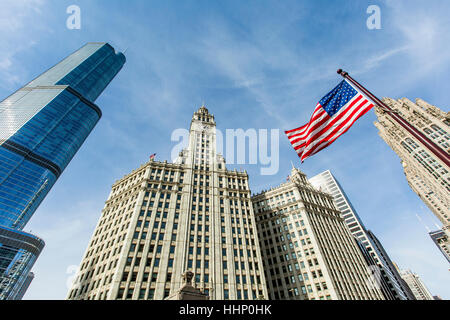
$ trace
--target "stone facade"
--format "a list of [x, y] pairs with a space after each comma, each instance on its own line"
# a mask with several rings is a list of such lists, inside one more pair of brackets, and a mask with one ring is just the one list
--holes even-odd
[[[384, 112], [379, 107], [374, 110], [379, 120], [373, 124], [379, 129], [379, 134], [396, 153], [400, 157], [404, 172], [410, 186], [445, 226], [449, 226], [450, 218], [450, 169]], [[416, 104], [405, 98], [397, 100], [383, 98], [384, 102], [446, 152], [450, 155], [450, 113], [441, 110], [420, 99], [416, 99]]]
[[192, 284], [192, 280], [194, 276], [193, 272], [188, 271], [183, 274], [183, 279], [185, 282], [183, 286], [176, 292], [170, 295], [165, 299], [168, 300], [208, 300], [209, 298], [203, 291], [199, 289], [194, 287]]
[[293, 168], [290, 177], [290, 181], [256, 195], [252, 196], [268, 289], [271, 299], [291, 299], [312, 300], [327, 299], [332, 300], [383, 299], [384, 297], [364, 259], [339, 210], [335, 207], [332, 196], [316, 189], [307, 181], [306, 177], [300, 170]]
[[187, 271], [193, 272], [192, 286], [211, 299], [249, 299], [268, 298], [249, 187], [247, 172], [227, 171], [224, 158], [216, 152], [216, 126], [214, 118], [203, 105], [193, 116], [190, 128], [188, 147], [181, 151], [174, 163], [162, 162], [151, 160], [115, 183], [110, 194], [81, 264], [79, 273], [68, 295], [67, 299], [151, 299], [160, 300], [173, 297], [185, 283], [181, 276]]
[[[403, 128], [394, 121], [383, 111], [379, 108], [374, 108], [379, 121], [374, 123], [379, 130], [379, 134], [385, 141], [397, 154], [400, 158], [407, 181], [411, 188], [422, 200], [443, 224], [442, 230], [445, 232], [447, 241], [444, 245], [449, 248], [450, 228], [450, 168], [446, 165], [429, 150]], [[445, 112], [421, 99], [416, 99], [415, 103], [405, 98], [397, 100], [385, 97], [382, 101], [430, 139], [444, 151], [450, 154], [450, 112]]]

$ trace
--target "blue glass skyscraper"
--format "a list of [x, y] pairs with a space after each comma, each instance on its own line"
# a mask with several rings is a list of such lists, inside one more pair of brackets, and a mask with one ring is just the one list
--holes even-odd
[[[33, 263], [43, 246], [43, 241], [34, 236], [21, 231], [101, 117], [101, 109], [93, 103], [123, 66], [126, 60], [122, 53], [117, 53], [108, 43], [89, 43], [84, 46], [7, 98], [0, 103], [0, 299], [14, 299], [24, 283]], [[34, 258], [20, 259], [25, 253], [33, 252]]]

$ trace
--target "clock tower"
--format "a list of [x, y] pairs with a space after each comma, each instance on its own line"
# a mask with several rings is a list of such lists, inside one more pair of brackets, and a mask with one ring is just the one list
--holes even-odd
[[[223, 156], [216, 153], [216, 125], [214, 117], [205, 106], [201, 106], [193, 115], [190, 126], [188, 144], [173, 163], [151, 160], [115, 183], [106, 204], [90, 245], [81, 264], [80, 273], [68, 295], [68, 299], [184, 299], [182, 293], [191, 288], [181, 276], [189, 274], [194, 291], [212, 300], [233, 299], [250, 300], [268, 296], [247, 174], [245, 171], [227, 170]], [[117, 231], [111, 232], [110, 227]], [[99, 258], [104, 255], [109, 258]]]
[[196, 165], [208, 165], [215, 169], [225, 169], [225, 160], [222, 155], [216, 153], [216, 125], [214, 115], [210, 114], [207, 108], [203, 104], [193, 115], [190, 127], [188, 147], [181, 152], [175, 162], [178, 163], [188, 164], [192, 167]]

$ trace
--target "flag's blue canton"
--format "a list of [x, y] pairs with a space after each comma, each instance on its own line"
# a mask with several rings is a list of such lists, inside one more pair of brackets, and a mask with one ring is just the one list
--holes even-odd
[[319, 103], [328, 114], [331, 117], [336, 113], [354, 97], [358, 93], [351, 85], [347, 83], [348, 82], [344, 80], [340, 83], [331, 91], [324, 97], [320, 101]]

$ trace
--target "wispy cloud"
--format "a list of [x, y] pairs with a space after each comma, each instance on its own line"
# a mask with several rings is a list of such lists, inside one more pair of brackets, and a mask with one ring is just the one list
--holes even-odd
[[355, 75], [363, 74], [369, 72], [370, 72], [379, 67], [387, 60], [391, 58], [400, 53], [404, 53], [412, 47], [406, 45], [384, 51], [373, 55], [366, 59], [361, 65], [360, 69], [352, 70], [352, 74]]
[[[404, 91], [415, 86], [421, 80], [443, 70], [447, 70], [450, 66], [450, 34], [445, 31], [450, 29], [450, 22], [447, 17], [447, 13], [442, 2], [430, 2], [425, 10], [421, 1], [398, 1], [386, 0], [382, 14], [385, 32], [388, 45], [381, 48], [367, 58], [363, 58], [359, 63], [361, 67], [355, 70], [355, 74], [366, 74], [379, 71], [383, 67], [387, 66], [392, 70], [388, 74], [391, 79], [391, 91]], [[401, 69], [401, 74], [393, 74], [397, 69]]]
[[15, 61], [16, 54], [28, 49], [37, 43], [35, 40], [36, 35], [35, 31], [39, 30], [42, 31], [42, 22], [43, 18], [41, 9], [44, 5], [44, 0], [18, 0], [16, 1], [3, 1], [1, 5], [0, 16], [0, 29], [2, 32], [0, 39], [0, 76], [3, 80], [0, 85], [9, 89], [22, 82], [25, 71], [20, 69], [20, 63]]

